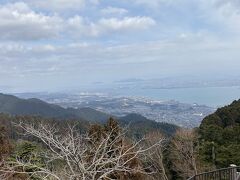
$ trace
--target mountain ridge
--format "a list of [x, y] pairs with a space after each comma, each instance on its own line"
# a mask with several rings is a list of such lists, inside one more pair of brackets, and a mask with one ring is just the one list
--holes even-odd
[[177, 128], [177, 126], [172, 124], [156, 122], [157, 121], [150, 120], [140, 114], [132, 113], [126, 115], [121, 117], [117, 117], [88, 107], [76, 108], [64, 108], [58, 105], [48, 103], [37, 98], [23, 99], [16, 97], [17, 96], [2, 94], [1, 92], [0, 97], [0, 113], [4, 113], [17, 116], [39, 116], [45, 118], [56, 118], [61, 120], [68, 119], [77, 119], [87, 121], [92, 124], [97, 123], [104, 124], [111, 116], [115, 119], [123, 126], [129, 126], [131, 130], [133, 135], [141, 136], [149, 131], [155, 130], [159, 130], [163, 133], [169, 135], [173, 134]]
[[[84, 119], [89, 118], [86, 120], [93, 121], [97, 121], [96, 117], [100, 117], [100, 120], [106, 119], [111, 116], [105, 113], [95, 110], [91, 108], [81, 108], [77, 109], [69, 108], [64, 108], [60, 106], [48, 103], [39, 99], [35, 98], [26, 99], [22, 99], [12, 95], [8, 95], [1, 93], [0, 94], [0, 112], [9, 114], [14, 115], [28, 115], [41, 116], [49, 118], [58, 118], [62, 119], [69, 118], [77, 118]], [[90, 118], [85, 114], [91, 114]]]

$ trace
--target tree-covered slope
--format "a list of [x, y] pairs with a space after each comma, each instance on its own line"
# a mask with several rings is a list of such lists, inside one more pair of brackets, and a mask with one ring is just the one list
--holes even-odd
[[90, 108], [72, 109], [73, 108], [66, 109], [61, 107], [57, 105], [47, 103], [38, 99], [33, 98], [31, 99], [21, 99], [17, 97], [10, 95], [0, 94], [0, 112], [2, 113], [6, 113], [12, 115], [27, 115], [40, 116], [50, 118], [58, 118], [62, 119], [71, 118], [75, 118], [84, 119], [90, 121], [97, 121], [95, 122], [102, 121], [110, 117], [111, 116], [107, 114]]
[[158, 122], [151, 120], [148, 119], [143, 116], [136, 114], [133, 113], [120, 118], [119, 119], [120, 124], [123, 126], [128, 126], [129, 132], [136, 137], [138, 137], [140, 138], [141, 136], [150, 132], [157, 131], [159, 131], [165, 135], [173, 135], [178, 128], [178, 126], [171, 124], [163, 122]]
[[70, 115], [65, 109], [59, 106], [50, 104], [47, 103], [38, 99], [29, 99], [27, 100], [18, 98], [14, 96], [2, 94], [0, 94], [0, 112], [5, 113], [7, 113], [13, 115], [37, 115], [47, 117], [69, 117]]
[[[49, 119], [54, 118], [59, 120], [68, 119], [74, 119], [91, 123], [105, 123], [112, 115], [92, 109], [87, 107], [78, 109], [69, 108], [65, 109], [60, 106], [52, 104], [47, 103], [41, 100], [33, 98], [31, 99], [21, 99], [17, 97], [10, 95], [0, 94], [0, 113], [9, 114], [15, 116], [24, 116], [24, 118], [29, 117], [30, 120], [33, 117], [37, 116]], [[138, 114], [130, 114], [119, 118], [115, 117], [119, 122], [123, 126], [129, 126], [129, 132], [136, 137], [142, 137], [147, 133], [153, 131], [160, 131], [164, 134], [168, 135], [172, 135], [176, 130], [177, 126], [171, 124], [165, 123], [161, 123], [150, 120]]]
[[78, 109], [73, 109], [71, 108], [67, 109], [70, 113], [75, 115], [76, 117], [80, 117], [93, 123], [105, 123], [111, 116], [112, 115], [102, 112], [98, 111], [94, 109], [87, 107]]
[[232, 104], [219, 109], [214, 113], [206, 117], [202, 122], [200, 126], [200, 130], [199, 130], [202, 147], [201, 151], [203, 159], [207, 162], [215, 164], [218, 167], [226, 167], [232, 164], [240, 165], [240, 100], [232, 102]]

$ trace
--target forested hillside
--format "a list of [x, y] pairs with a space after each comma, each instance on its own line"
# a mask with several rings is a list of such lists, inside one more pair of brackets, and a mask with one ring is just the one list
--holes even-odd
[[[8, 180], [7, 176], [17, 180], [34, 179], [41, 179], [46, 176], [49, 180], [62, 178], [66, 180], [70, 177], [74, 177], [100, 180], [105, 178], [120, 179], [134, 179], [138, 180], [143, 179], [151, 180], [156, 179], [162, 180], [175, 179], [184, 180], [196, 174], [222, 167], [227, 167], [231, 164], [240, 165], [240, 101], [235, 101], [230, 105], [219, 109], [214, 113], [205, 118], [202, 122], [200, 128], [190, 129], [183, 129], [171, 124], [152, 121], [138, 114], [130, 114], [123, 117], [108, 118], [109, 115], [89, 108], [77, 109], [65, 109], [59, 106], [49, 104], [37, 99], [30, 99], [26, 100], [2, 94], [0, 100], [0, 112], [5, 112], [0, 114], [0, 171], [0, 178]], [[61, 168], [66, 168], [62, 174]]]
[[[57, 176], [63, 176], [59, 174], [62, 167], [68, 160], [58, 157], [56, 161], [49, 159], [49, 156], [55, 156], [56, 151], [52, 149], [52, 143], [63, 143], [60, 147], [65, 148], [72, 148], [67, 146], [71, 141], [70, 136], [73, 135], [76, 141], [81, 140], [75, 137], [76, 133], [83, 138], [87, 137], [86, 141], [90, 141], [89, 136], [91, 133], [94, 137], [92, 146], [86, 144], [90, 142], [72, 142], [82, 144], [79, 150], [83, 153], [82, 145], [86, 146], [95, 152], [97, 151], [93, 145], [97, 143], [110, 143], [106, 141], [107, 135], [111, 136], [115, 133], [114, 147], [124, 148], [129, 148], [126, 153], [128, 157], [124, 155], [118, 154], [118, 158], [123, 158], [126, 164], [122, 164], [120, 168], [129, 173], [126, 174], [114, 169], [114, 174], [110, 173], [108, 176], [125, 176], [129, 179], [148, 179], [171, 176], [165, 169], [163, 154], [165, 150], [164, 146], [169, 141], [164, 139], [173, 135], [178, 128], [177, 126], [165, 123], [157, 123], [137, 114], [132, 114], [119, 118], [115, 120], [111, 119], [108, 121], [107, 115], [89, 108], [85, 108], [81, 111], [77, 109], [66, 109], [53, 105], [49, 104], [37, 99], [30, 99], [26, 100], [17, 98], [13, 96], [5, 95], [1, 94], [0, 105], [0, 111], [6, 113], [0, 113], [0, 123], [1, 127], [0, 140], [1, 145], [0, 152], [0, 170], [7, 173], [0, 173], [0, 178], [7, 179], [6, 176], [16, 179], [20, 179], [24, 180], [30, 177], [33, 179], [40, 179], [45, 175], [52, 176], [55, 172]], [[48, 174], [50, 170], [49, 165], [56, 171]], [[42, 157], [44, 152], [51, 153], [46, 157]], [[38, 170], [44, 167], [46, 171], [43, 173]], [[46, 160], [55, 162], [51, 166]], [[68, 134], [71, 133], [71, 128], [74, 128], [74, 134]], [[132, 157], [133, 153], [137, 156], [134, 158]], [[64, 179], [68, 179], [66, 173]], [[141, 168], [139, 171], [134, 168]], [[106, 145], [111, 147], [111, 143]], [[17, 167], [22, 167], [19, 169], [14, 169]], [[149, 175], [155, 171], [154, 175]], [[73, 163], [70, 165], [76, 167]], [[100, 135], [100, 139], [96, 136]], [[124, 140], [124, 144], [120, 144]], [[59, 144], [58, 146], [53, 148], [59, 148]], [[159, 173], [155, 170], [159, 169]], [[79, 146], [76, 143], [74, 146]], [[107, 163], [105, 169], [108, 167]], [[162, 174], [163, 169], [165, 173]], [[39, 137], [40, 133], [42, 137]], [[53, 138], [52, 140], [47, 138]], [[88, 160], [86, 163], [90, 163]], [[63, 149], [58, 150], [64, 151]]]
[[141, 136], [150, 132], [158, 130], [162, 133], [169, 136], [173, 135], [179, 128], [178, 126], [171, 124], [163, 122], [158, 122], [150, 120], [138, 114], [130, 114], [125, 116], [117, 119], [119, 120], [119, 121], [122, 126], [128, 126], [129, 132], [130, 133], [135, 137], [143, 137]]
[[214, 113], [205, 118], [201, 123], [199, 132], [200, 136], [200, 140], [202, 145], [201, 154], [204, 161], [217, 166], [218, 167], [227, 167], [232, 164], [240, 165], [240, 100], [232, 102], [232, 104], [219, 109]]
[[[167, 171], [165, 168], [163, 154], [165, 150], [165, 144], [168, 142], [165, 135], [166, 130], [162, 135], [160, 126], [153, 127], [152, 122], [148, 123], [144, 118], [137, 120], [138, 115], [134, 115], [134, 123], [136, 123], [135, 130], [131, 124], [127, 129], [120, 127], [119, 122], [123, 127], [128, 119], [124, 122], [114, 120], [110, 118], [104, 125], [97, 124], [93, 124], [87, 121], [74, 119], [68, 120], [60, 120], [47, 118], [43, 118], [38, 116], [13, 116], [4, 114], [0, 114], [0, 144], [0, 179], [12, 179], [16, 180], [41, 179], [46, 176], [50, 179], [61, 179], [68, 180], [70, 176], [82, 177], [87, 176], [87, 179], [102, 179], [101, 176], [115, 179], [137, 179], [135, 180], [145, 179], [152, 180], [155, 176], [155, 179], [167, 177]], [[83, 164], [67, 159], [69, 158], [83, 158]], [[77, 169], [78, 164], [82, 169]], [[100, 165], [95, 167], [98, 162]], [[64, 172], [60, 169], [65, 168]], [[88, 167], [93, 169], [86, 170]], [[135, 122], [140, 122], [141, 125]], [[132, 115], [127, 117], [133, 117]]]
[[[109, 114], [92, 109], [87, 107], [78, 109], [68, 108], [66, 109], [59, 106], [47, 103], [38, 99], [21, 99], [10, 95], [0, 94], [0, 113], [3, 113], [18, 117], [19, 116], [23, 116], [28, 119], [49, 119], [57, 121], [67, 120], [75, 120], [85, 122], [86, 125], [93, 123], [106, 123], [111, 116]], [[122, 117], [115, 117], [116, 120], [119, 121], [122, 127], [129, 126], [130, 134], [136, 137], [141, 137], [148, 132], [152, 130], [160, 130], [162, 133], [170, 135], [176, 132], [177, 126], [171, 124], [165, 123], [159, 123], [148, 119], [140, 115], [136, 114], [132, 114]]]
[[90, 108], [82, 108], [78, 109], [68, 108], [63, 108], [57, 105], [47, 103], [38, 99], [33, 98], [31, 99], [21, 99], [15, 96], [3, 94], [0, 94], [0, 112], [5, 113], [7, 113], [13, 115], [27, 115], [40, 116], [48, 118], [57, 118], [61, 119], [72, 118], [84, 119], [90, 121], [103, 121], [109, 118], [111, 116], [107, 114]]

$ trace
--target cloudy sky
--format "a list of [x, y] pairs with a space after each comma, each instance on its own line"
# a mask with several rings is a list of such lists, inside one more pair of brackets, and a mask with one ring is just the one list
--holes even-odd
[[135, 78], [149, 79], [167, 77], [196, 75], [201, 76], [236, 75], [240, 75], [240, 0], [234, 0], [18, 0], [0, 0], [0, 90], [25, 91], [58, 90], [76, 87], [86, 84], [93, 84], [97, 82], [107, 83], [124, 79]]

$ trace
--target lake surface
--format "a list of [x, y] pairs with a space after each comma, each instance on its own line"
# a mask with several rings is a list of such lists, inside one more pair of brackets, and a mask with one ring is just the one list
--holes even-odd
[[236, 100], [240, 99], [240, 87], [239, 87], [233, 86], [235, 87], [214, 87], [192, 88], [187, 88], [165, 89], [131, 89], [125, 90], [121, 89], [117, 90], [118, 95], [129, 96], [141, 96], [149, 98], [156, 100], [175, 100], [180, 102], [189, 103], [196, 103], [201, 105], [205, 105], [213, 107], [218, 107], [223, 106], [229, 104], [234, 100]]

